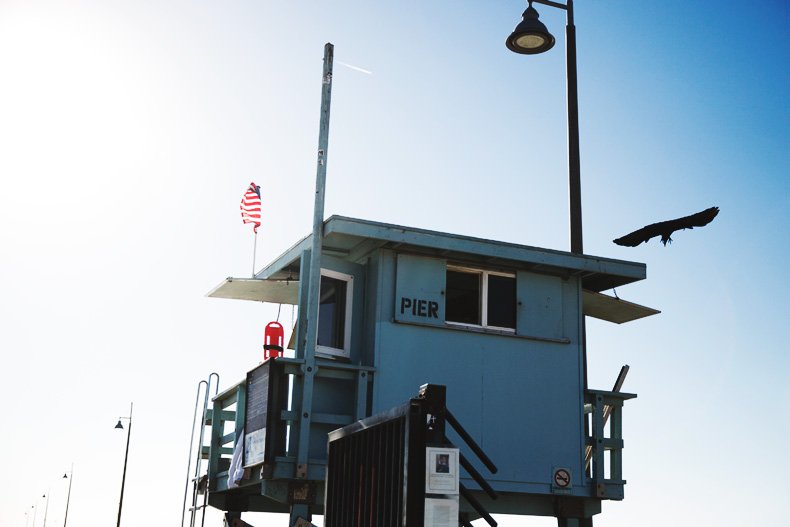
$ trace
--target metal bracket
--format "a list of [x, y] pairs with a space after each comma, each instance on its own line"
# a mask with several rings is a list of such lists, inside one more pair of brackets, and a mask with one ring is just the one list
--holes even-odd
[[315, 499], [315, 488], [313, 484], [308, 482], [300, 483], [293, 482], [289, 484], [288, 495], [288, 500], [290, 504], [305, 504], [309, 505], [314, 503]]
[[297, 464], [296, 469], [296, 478], [299, 479], [305, 479], [307, 476], [307, 464]]
[[601, 498], [605, 498], [606, 496], [606, 485], [602, 483], [598, 483], [597, 485], [596, 483], [596, 497]]

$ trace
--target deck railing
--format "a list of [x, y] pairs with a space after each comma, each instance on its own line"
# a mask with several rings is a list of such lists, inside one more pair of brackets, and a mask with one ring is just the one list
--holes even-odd
[[204, 423], [210, 427], [210, 444], [201, 448], [204, 459], [208, 459], [208, 471], [211, 488], [215, 490], [218, 481], [222, 481], [226, 487], [228, 471], [237, 437], [244, 425], [244, 413], [246, 397], [246, 390], [245, 381], [241, 381], [214, 397], [212, 407], [207, 410]]
[[[595, 498], [621, 500], [624, 496], [623, 488], [625, 481], [622, 477], [622, 452], [624, 445], [622, 435], [622, 409], [625, 401], [636, 397], [636, 394], [593, 390], [587, 390], [585, 397], [585, 408], [590, 412], [590, 436], [586, 438], [587, 452], [587, 458], [591, 464], [590, 481]], [[609, 423], [607, 435], [607, 415]]]
[[[245, 379], [225, 390], [214, 397], [212, 407], [206, 413], [205, 424], [210, 427], [210, 444], [202, 447], [203, 458], [208, 460], [208, 469], [211, 491], [227, 490], [228, 471], [237, 439], [245, 425], [247, 388]], [[303, 397], [314, 395], [301, 393], [303, 385], [300, 381], [304, 360], [280, 357], [276, 359], [277, 375], [290, 385], [290, 402], [284, 401], [281, 408], [269, 410], [275, 411], [279, 422], [287, 428], [289, 452], [285, 450], [285, 445], [278, 449], [275, 466], [264, 475], [255, 474], [245, 483], [250, 484], [258, 482], [263, 478], [295, 478], [297, 468], [295, 460], [295, 439], [299, 433], [299, 407]], [[325, 379], [331, 382], [348, 382], [353, 403], [349, 414], [314, 413], [312, 421], [315, 425], [328, 425], [332, 429], [341, 427], [367, 417], [369, 396], [372, 389], [374, 368], [327, 360], [318, 359], [317, 364], [316, 379], [319, 384]], [[323, 481], [325, 470], [325, 460], [311, 460], [311, 466], [306, 479]]]

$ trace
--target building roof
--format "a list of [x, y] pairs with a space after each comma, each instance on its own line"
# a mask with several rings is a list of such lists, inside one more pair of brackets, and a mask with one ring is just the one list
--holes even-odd
[[[337, 216], [333, 216], [324, 222], [323, 253], [354, 262], [361, 262], [373, 251], [382, 248], [415, 253], [483, 267], [513, 270], [524, 270], [567, 277], [581, 276], [583, 292], [582, 301], [584, 314], [619, 324], [659, 313], [660, 311], [599, 293], [602, 291], [644, 279], [646, 275], [646, 264], [540, 248], [504, 242]], [[228, 278], [208, 293], [209, 297], [291, 304], [298, 304], [301, 255], [312, 246], [312, 234], [298, 242], [251, 278]]]
[[[641, 280], [646, 278], [646, 264], [529, 246], [505, 242], [339, 216], [332, 216], [324, 222], [323, 253], [353, 261], [359, 261], [378, 248], [386, 248], [407, 251], [453, 260], [477, 263], [481, 265], [511, 267], [531, 271], [564, 276], [581, 276], [583, 289], [598, 292]], [[313, 235], [308, 235], [258, 272], [254, 278], [261, 279], [298, 280], [301, 253], [311, 247]]]

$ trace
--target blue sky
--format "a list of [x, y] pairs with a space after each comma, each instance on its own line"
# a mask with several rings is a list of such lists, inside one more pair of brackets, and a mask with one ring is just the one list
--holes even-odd
[[[246, 276], [250, 269], [253, 236], [238, 216], [238, 201], [251, 179], [262, 186], [265, 219], [259, 235], [259, 268], [311, 230], [323, 44], [333, 42], [336, 60], [373, 72], [367, 74], [335, 64], [326, 212], [563, 250], [568, 249], [564, 36], [564, 14], [536, 5], [558, 44], [547, 54], [527, 58], [508, 52], [503, 41], [519, 20], [526, 2], [322, 2], [4, 1], [0, 1], [0, 272], [5, 421], [0, 439], [8, 474], [0, 484], [0, 525], [22, 525], [35, 504], [38, 527], [49, 491], [48, 525], [63, 516], [66, 488], [62, 473], [76, 463], [69, 521], [87, 527], [106, 525], [116, 517], [125, 436], [111, 427], [134, 400], [135, 415], [124, 509], [124, 526], [176, 523], [180, 517], [192, 405], [197, 381], [216, 370], [226, 387], [259, 361], [262, 327], [276, 316], [276, 306], [207, 299], [202, 296], [226, 276]], [[784, 263], [788, 260], [790, 7], [785, 1], [724, 2], [576, 0], [585, 253], [647, 263], [648, 280], [617, 290], [621, 297], [662, 310], [661, 315], [621, 326], [589, 321], [590, 386], [608, 389], [622, 363], [632, 365], [625, 389], [640, 394], [625, 411], [625, 501], [606, 503], [595, 525], [754, 525], [767, 523], [782, 512], [787, 455], [790, 358], [783, 334], [790, 292]], [[722, 210], [711, 226], [677, 233], [671, 247], [655, 241], [633, 249], [616, 246], [610, 240], [651, 222], [693, 213], [715, 204]], [[503, 527], [555, 524], [550, 520], [501, 518]]]

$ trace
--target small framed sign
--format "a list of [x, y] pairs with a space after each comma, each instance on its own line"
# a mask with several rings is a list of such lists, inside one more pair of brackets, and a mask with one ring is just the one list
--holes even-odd
[[266, 428], [264, 428], [245, 434], [244, 443], [244, 466], [248, 467], [265, 462]]
[[561, 493], [568, 491], [572, 488], [572, 473], [569, 468], [561, 467], [554, 467], [552, 470], [552, 491]]
[[277, 417], [287, 402], [287, 394], [288, 382], [282, 380], [281, 369], [277, 367], [276, 359], [269, 359], [247, 373], [244, 409], [245, 420], [244, 427], [244, 447], [243, 466], [247, 468], [264, 463], [272, 463], [276, 455], [281, 455], [285, 448], [286, 434], [285, 426], [281, 426]]
[[459, 494], [459, 450], [455, 448], [426, 447], [426, 479], [425, 492], [428, 494]]
[[425, 527], [454, 527], [458, 525], [459, 505], [458, 496], [451, 498], [438, 499], [434, 498], [425, 498], [425, 504], [424, 523]]

